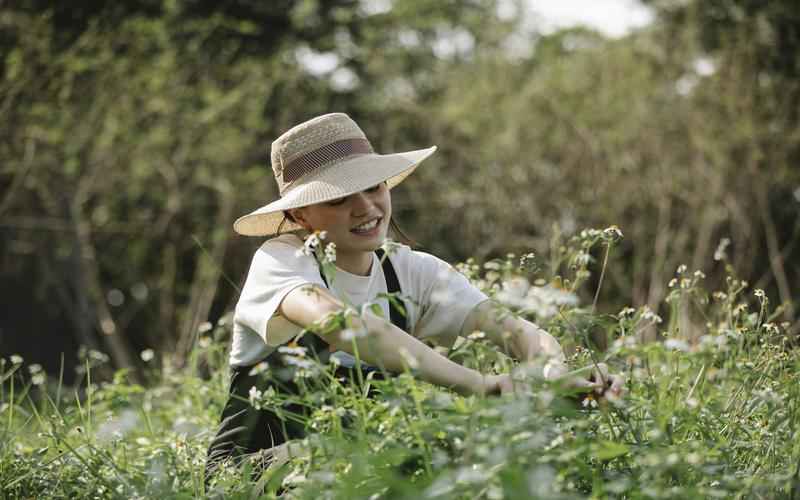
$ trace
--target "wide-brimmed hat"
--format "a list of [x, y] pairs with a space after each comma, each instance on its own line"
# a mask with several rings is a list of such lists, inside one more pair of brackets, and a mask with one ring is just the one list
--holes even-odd
[[414, 151], [383, 155], [375, 153], [364, 133], [350, 117], [343, 113], [332, 113], [317, 117], [291, 128], [271, 144], [271, 162], [280, 195], [279, 199], [237, 219], [234, 224], [234, 229], [237, 233], [248, 236], [269, 236], [281, 231], [293, 231], [303, 228], [285, 218], [283, 211], [315, 204], [351, 195], [386, 181], [389, 189], [403, 181], [419, 164], [436, 150], [436, 146]]

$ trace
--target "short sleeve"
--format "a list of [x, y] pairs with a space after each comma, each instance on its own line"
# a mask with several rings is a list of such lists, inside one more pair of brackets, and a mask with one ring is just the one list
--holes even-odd
[[296, 287], [308, 284], [316, 284], [324, 286], [317, 263], [313, 257], [297, 252], [302, 242], [295, 245], [292, 234], [266, 241], [254, 255], [248, 275], [235, 310], [234, 321], [234, 329], [245, 329], [257, 334], [266, 344], [268, 336], [267, 325], [285, 296]]
[[415, 336], [422, 340], [434, 340], [436, 344], [448, 347], [452, 346], [458, 336], [467, 317], [474, 307], [489, 298], [463, 275], [446, 262], [430, 254], [414, 251], [412, 255], [413, 265], [412, 270], [416, 288], [421, 291], [420, 300], [420, 315], [415, 328]]

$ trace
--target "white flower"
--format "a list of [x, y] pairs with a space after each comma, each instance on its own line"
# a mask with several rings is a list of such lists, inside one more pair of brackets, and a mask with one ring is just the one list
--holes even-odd
[[140, 357], [142, 361], [147, 362], [151, 361], [154, 357], [154, 353], [153, 349], [146, 349], [142, 351], [141, 350]]
[[481, 331], [476, 331], [470, 334], [469, 334], [467, 338], [471, 340], [476, 341], [482, 339], [486, 337], [485, 333]]
[[687, 266], [683, 264], [679, 265], [676, 271], [676, 273], [680, 275], [681, 274], [685, 273], [687, 269]]
[[104, 441], [114, 438], [120, 439], [130, 432], [136, 429], [139, 424], [139, 417], [135, 410], [128, 409], [123, 409], [118, 416], [109, 416], [108, 420], [102, 423], [96, 431], [96, 436], [99, 440]]
[[257, 410], [262, 409], [261, 403], [262, 391], [258, 390], [256, 386], [251, 386], [250, 390], [248, 395], [250, 404]]
[[714, 260], [718, 261], [727, 259], [727, 254], [726, 250], [732, 241], [726, 237], [721, 239], [717, 248], [713, 256]]
[[575, 264], [581, 267], [586, 266], [590, 263], [591, 257], [587, 252], [582, 250], [578, 252], [575, 258]]
[[619, 241], [623, 239], [623, 232], [615, 225], [613, 225], [603, 230], [603, 236], [606, 240], [611, 242], [615, 242]]
[[43, 373], [35, 373], [37, 374], [33, 375], [31, 380], [33, 385], [39, 386], [40, 385], [44, 384], [46, 377], [47, 376]]
[[728, 339], [726, 335], [701, 335], [698, 340], [701, 346], [705, 348], [712, 349], [717, 349], [721, 351], [726, 351]]
[[206, 322], [201, 323], [198, 328], [198, 333], [202, 334], [207, 332], [211, 330], [212, 329], [212, 325], [210, 322], [206, 321]]
[[641, 318], [646, 321], [656, 324], [662, 323], [662, 318], [658, 315], [653, 312], [647, 305], [642, 307], [642, 313]]
[[288, 365], [292, 365], [305, 370], [313, 370], [315, 367], [315, 363], [311, 360], [299, 357], [287, 355], [282, 358], [284, 362]]
[[305, 255], [306, 256], [310, 256], [314, 254], [316, 250], [319, 246], [322, 240], [326, 238], [327, 233], [324, 231], [320, 232], [315, 232], [307, 236], [304, 243], [303, 247], [297, 250], [296, 255], [299, 256]]
[[28, 366], [28, 370], [30, 374], [34, 375], [42, 371], [42, 366], [39, 364], [32, 364]]
[[495, 299], [500, 302], [511, 307], [524, 308], [527, 304], [525, 298], [530, 286], [528, 279], [517, 277], [503, 282], [501, 290], [495, 295]]
[[689, 345], [686, 341], [678, 339], [674, 339], [670, 338], [672, 339], [668, 339], [664, 342], [664, 346], [668, 349], [673, 350], [677, 350], [685, 352], [688, 352], [690, 349]]
[[520, 257], [520, 265], [519, 263], [520, 268], [528, 269], [529, 268], [536, 268], [536, 261], [535, 263], [536, 257], [533, 251], [525, 254]]
[[381, 243], [381, 248], [387, 255], [391, 255], [397, 251], [402, 245], [400, 243], [396, 242], [389, 238], [386, 238], [382, 244]]
[[591, 229], [585, 229], [581, 231], [580, 236], [583, 239], [588, 239], [595, 238], [601, 235], [601, 233], [599, 230], [590, 228]]
[[110, 359], [108, 355], [102, 352], [93, 349], [88, 351], [88, 356], [90, 360], [96, 361], [100, 363], [107, 363]]
[[17, 365], [18, 365], [22, 364], [24, 360], [23, 359], [22, 357], [16, 354], [12, 354], [9, 358], [12, 364]]
[[765, 297], [765, 294], [764, 290], [760, 289], [756, 289], [754, 292], [755, 297], [762, 299]]
[[525, 297], [525, 309], [532, 311], [540, 318], [544, 319], [557, 315], [559, 307], [573, 307], [578, 305], [578, 296], [571, 292], [549, 285], [532, 286], [528, 291]]
[[352, 341], [353, 339], [365, 337], [367, 331], [363, 330], [356, 331], [348, 328], [343, 330], [340, 334], [340, 338], [344, 341]]
[[546, 284], [542, 286], [532, 286], [522, 277], [503, 282], [501, 290], [496, 293], [494, 299], [508, 306], [517, 308], [532, 312], [538, 317], [543, 319], [555, 316], [561, 306], [578, 306], [578, 298], [575, 294]]
[[277, 349], [281, 353], [301, 357], [305, 357], [307, 351], [305, 347], [297, 346], [292, 347], [286, 346], [281, 346]]
[[324, 262], [335, 263], [336, 261], [336, 247], [335, 243], [331, 242], [331, 243], [327, 244], [325, 248], [324, 255]]
[[248, 373], [249, 376], [253, 376], [264, 372], [270, 367], [266, 361], [262, 361], [254, 366]]

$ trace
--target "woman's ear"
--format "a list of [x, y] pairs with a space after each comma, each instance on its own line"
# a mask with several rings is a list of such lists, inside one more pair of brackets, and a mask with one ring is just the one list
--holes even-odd
[[303, 227], [306, 231], [311, 231], [311, 226], [305, 217], [305, 215], [302, 209], [289, 209], [288, 213], [293, 221], [297, 224]]

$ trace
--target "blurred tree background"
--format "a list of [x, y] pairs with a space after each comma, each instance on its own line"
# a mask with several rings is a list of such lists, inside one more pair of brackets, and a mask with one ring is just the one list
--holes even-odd
[[148, 347], [181, 365], [204, 321], [215, 321], [233, 307], [251, 256], [262, 240], [237, 237], [230, 228], [234, 218], [277, 197], [267, 155], [270, 141], [296, 123], [325, 112], [345, 111], [357, 120], [380, 153], [439, 145], [440, 151], [393, 193], [395, 213], [405, 229], [427, 249], [449, 260], [489, 259], [512, 251], [546, 253], [555, 228], [563, 234], [617, 223], [627, 236], [614, 255], [601, 296], [601, 308], [612, 312], [624, 304], [656, 306], [668, 291], [666, 285], [679, 263], [705, 271], [713, 281], [723, 277], [723, 263], [712, 258], [722, 238], [731, 239], [727, 252], [738, 274], [786, 304], [782, 317], [798, 332], [797, 313], [800, 210], [800, 4], [793, 0], [648, 0], [657, 17], [648, 27], [614, 40], [582, 27], [543, 34], [526, 14], [525, 2], [506, 0], [275, 0], [164, 0], [56, 2], [21, 0], [0, 5], [0, 355], [16, 353], [57, 373], [63, 351], [69, 381], [80, 345], [110, 354], [115, 367], [140, 368], [139, 352]]

